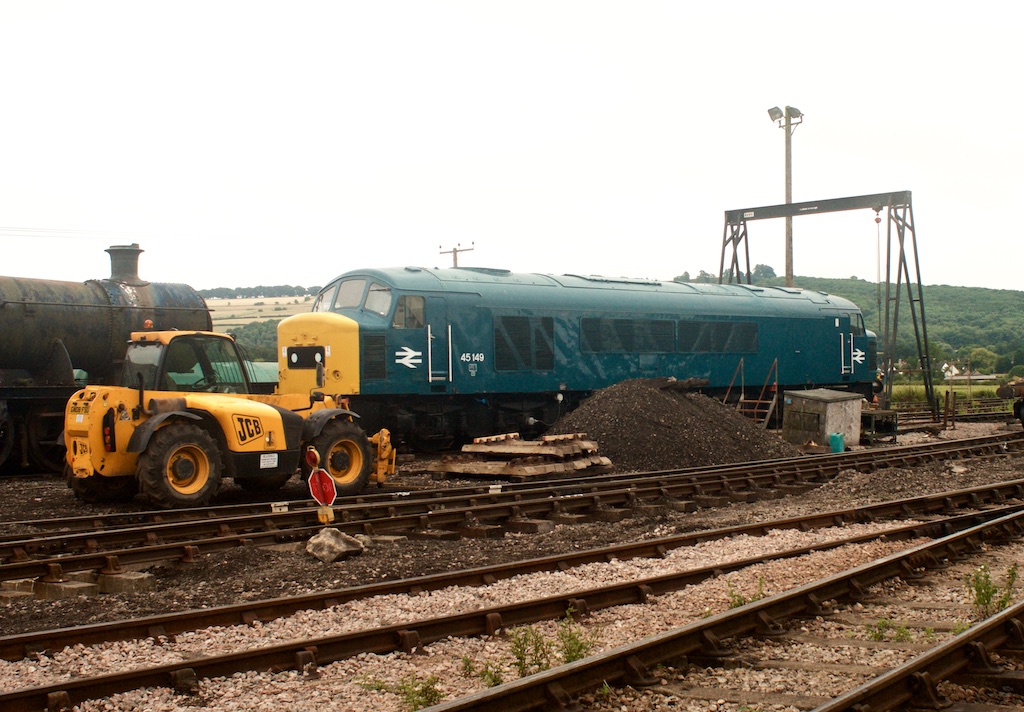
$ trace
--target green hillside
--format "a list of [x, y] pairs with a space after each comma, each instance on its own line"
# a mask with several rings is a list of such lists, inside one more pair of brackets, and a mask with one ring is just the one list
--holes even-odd
[[[939, 367], [945, 362], [956, 362], [962, 370], [970, 362], [970, 368], [989, 373], [994, 372], [1007, 373], [1013, 365], [1024, 364], [1024, 292], [940, 285], [925, 285], [922, 291], [925, 319], [933, 366]], [[879, 315], [879, 290], [877, 284], [860, 279], [828, 279], [798, 276], [793, 279], [797, 287], [826, 292], [847, 298], [859, 306], [864, 314], [867, 327], [881, 334]], [[905, 285], [902, 285], [900, 298], [896, 356], [912, 362], [916, 361], [916, 348]], [[783, 278], [771, 278], [758, 282], [767, 285], [780, 286], [785, 283]], [[885, 296], [883, 287], [881, 309], [884, 320]]]

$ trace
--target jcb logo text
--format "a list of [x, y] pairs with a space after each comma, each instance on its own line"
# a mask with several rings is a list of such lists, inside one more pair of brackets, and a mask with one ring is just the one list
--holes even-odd
[[240, 443], [245, 443], [252, 439], [262, 435], [263, 429], [260, 421], [258, 418], [236, 415], [234, 417], [236, 425], [236, 437]]

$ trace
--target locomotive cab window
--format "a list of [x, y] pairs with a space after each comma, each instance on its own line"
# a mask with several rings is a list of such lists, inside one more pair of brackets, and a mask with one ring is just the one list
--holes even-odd
[[361, 304], [366, 283], [364, 279], [352, 279], [341, 282], [339, 286], [331, 307], [331, 311], [338, 311], [348, 308], [358, 308]]
[[383, 285], [372, 282], [367, 293], [364, 305], [365, 310], [384, 316], [389, 312], [392, 301], [391, 289]]
[[422, 328], [425, 324], [425, 300], [423, 296], [411, 295], [402, 295], [397, 301], [395, 312], [392, 321], [392, 326], [399, 329], [406, 328]]
[[312, 309], [313, 312], [328, 312], [333, 303], [335, 294], [339, 284], [336, 282], [321, 290], [314, 303]]
[[857, 313], [851, 315], [851, 333], [856, 336], [861, 336], [866, 334], [866, 330], [862, 314]]

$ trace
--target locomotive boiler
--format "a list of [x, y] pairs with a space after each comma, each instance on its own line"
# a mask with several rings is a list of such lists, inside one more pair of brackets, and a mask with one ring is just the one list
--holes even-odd
[[126, 345], [132, 331], [145, 330], [148, 322], [160, 329], [211, 330], [212, 320], [204, 299], [186, 284], [148, 282], [138, 277], [139, 244], [110, 246], [111, 274], [108, 279], [94, 279], [81, 283], [0, 276], [0, 466], [36, 467], [59, 471], [63, 463], [63, 443], [60, 438], [66, 401], [83, 383], [106, 384], [118, 382]]

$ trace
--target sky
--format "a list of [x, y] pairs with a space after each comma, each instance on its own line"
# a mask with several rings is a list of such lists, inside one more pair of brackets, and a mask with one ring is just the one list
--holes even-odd
[[[109, 276], [108, 246], [139, 243], [141, 278], [206, 288], [286, 284], [318, 286], [351, 269], [408, 265], [450, 267], [457, 247], [459, 266], [656, 279], [720, 271], [726, 210], [785, 203], [785, 133], [767, 115], [770, 107], [796, 106], [805, 118], [792, 134], [793, 202], [909, 190], [922, 283], [1021, 289], [1014, 209], [1024, 192], [1019, 36], [1024, 5], [984, 2], [682, 2], [580, 0], [352, 1], [179, 0], [175, 2], [0, 0], [0, 275], [79, 282]], [[794, 219], [794, 274], [874, 280], [885, 273], [886, 225], [867, 210]], [[750, 262], [785, 272], [784, 219], [748, 223]]]

